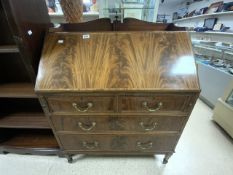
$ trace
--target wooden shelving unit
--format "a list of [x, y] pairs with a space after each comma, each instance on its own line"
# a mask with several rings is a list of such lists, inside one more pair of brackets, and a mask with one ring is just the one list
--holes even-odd
[[[40, 54], [45, 33], [49, 26], [50, 22], [45, 1], [17, 0], [0, 0], [0, 53], [0, 152], [5, 154], [9, 152], [27, 154], [59, 154], [59, 147], [48, 122], [44, 114], [38, 99], [34, 91], [34, 86]], [[34, 14], [36, 10], [37, 14], [35, 16]], [[31, 34], [28, 33], [29, 29]]]

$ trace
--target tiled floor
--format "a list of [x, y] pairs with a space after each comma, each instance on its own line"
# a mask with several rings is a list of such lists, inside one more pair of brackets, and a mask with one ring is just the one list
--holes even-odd
[[163, 156], [147, 157], [93, 157], [85, 156], [81, 158], [76, 162], [72, 164], [68, 164], [65, 158], [58, 158], [55, 156], [42, 156], [16, 155], [12, 154], [4, 155], [0, 155], [0, 175], [80, 175], [108, 175], [112, 174], [121, 175], [196, 175], [233, 175], [233, 141], [211, 120], [212, 110], [200, 101], [196, 105], [189, 121], [185, 129], [176, 149], [176, 153], [171, 157], [167, 165], [163, 165], [162, 163]]

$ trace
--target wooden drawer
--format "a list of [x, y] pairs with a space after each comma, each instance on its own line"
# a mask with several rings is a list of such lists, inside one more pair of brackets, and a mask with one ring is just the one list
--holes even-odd
[[164, 116], [107, 116], [51, 116], [52, 121], [56, 130], [59, 131], [72, 131], [86, 133], [91, 132], [95, 133], [102, 132], [102, 133], [114, 131], [140, 132], [166, 131], [172, 131], [179, 132], [182, 128], [183, 124], [187, 117]]
[[122, 152], [126, 151], [149, 152], [154, 152], [159, 151], [157, 152], [166, 151], [173, 151], [175, 145], [178, 138], [178, 136], [174, 135], [168, 135], [164, 134], [158, 135], [146, 135], [148, 136], [142, 135], [98, 135], [91, 134], [87, 135], [83, 134], [76, 135], [72, 134], [74, 135], [59, 135], [60, 140], [63, 146], [64, 151], [65, 150], [82, 151], [113, 151], [111, 152], [117, 151]]
[[95, 113], [114, 112], [115, 110], [115, 106], [116, 106], [114, 97], [112, 96], [73, 96], [65, 97], [67, 96], [55, 97], [52, 96], [47, 98], [47, 99], [49, 106], [51, 112], [60, 113], [73, 113], [77, 114], [90, 113]]
[[190, 95], [167, 94], [159, 95], [161, 94], [159, 94], [149, 94], [151, 95], [142, 96], [144, 95], [138, 96], [131, 96], [129, 95], [121, 96], [119, 102], [119, 110], [124, 113], [131, 112], [161, 113], [170, 112], [170, 113], [177, 112], [182, 112], [186, 113], [190, 111], [192, 109], [194, 97]]

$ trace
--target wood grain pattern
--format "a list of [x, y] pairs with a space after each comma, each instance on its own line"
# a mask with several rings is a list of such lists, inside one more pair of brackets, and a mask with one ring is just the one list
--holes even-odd
[[[199, 86], [196, 72], [196, 68], [192, 52], [190, 40], [187, 32], [107, 32], [103, 33], [88, 33], [90, 38], [83, 39], [83, 33], [50, 33], [46, 38], [39, 69], [35, 91], [51, 91], [55, 92], [66, 91], [99, 91], [103, 90], [108, 91], [118, 91], [149, 90], [153, 91], [164, 90], [178, 91], [176, 90], [199, 91]], [[58, 40], [63, 40], [63, 43], [59, 43]]]
[[63, 12], [66, 20], [69, 23], [75, 23], [82, 22], [83, 10], [83, 1], [81, 0], [61, 0], [60, 3]]

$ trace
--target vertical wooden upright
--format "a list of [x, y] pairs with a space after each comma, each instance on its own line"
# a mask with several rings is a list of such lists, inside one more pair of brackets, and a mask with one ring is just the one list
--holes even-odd
[[75, 23], [82, 22], [83, 10], [83, 4], [82, 0], [61, 0], [61, 2], [60, 2], [65, 18], [68, 23]]

